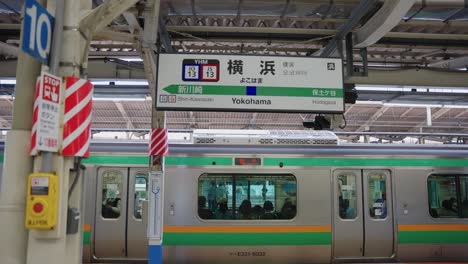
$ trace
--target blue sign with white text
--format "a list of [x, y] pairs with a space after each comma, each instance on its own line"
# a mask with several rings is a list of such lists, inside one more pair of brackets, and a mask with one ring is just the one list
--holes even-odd
[[34, 0], [26, 0], [25, 5], [22, 48], [24, 52], [40, 60], [44, 64], [48, 65], [49, 56], [52, 43], [52, 38], [54, 22], [54, 18], [47, 10]]

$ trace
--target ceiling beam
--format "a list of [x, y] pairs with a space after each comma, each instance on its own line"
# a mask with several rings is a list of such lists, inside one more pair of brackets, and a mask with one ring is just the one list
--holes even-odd
[[160, 16], [159, 21], [159, 33], [160, 41], [162, 45], [166, 52], [172, 53], [175, 52], [173, 47], [172, 45], [171, 38], [168, 32], [165, 24], [162, 18]]
[[[254, 39], [261, 39], [266, 37], [270, 40], [278, 40], [290, 37], [294, 37], [298, 40], [314, 39], [318, 36], [335, 36], [340, 32], [335, 29], [321, 29], [299, 28], [284, 28], [262, 27], [208, 26], [183, 26], [171, 25], [166, 27], [168, 31], [174, 33], [188, 33], [211, 40], [218, 38], [224, 38], [233, 37], [237, 43], [242, 36], [245, 40]], [[464, 42], [468, 41], [468, 34], [432, 33], [393, 32], [387, 32], [379, 43], [382, 44], [389, 42], [393, 45], [398, 45], [399, 41], [404, 43], [410, 40], [425, 40], [425, 46], [432, 45], [430, 41], [437, 42], [434, 46], [441, 46], [438, 42], [442, 41], [449, 46], [462, 46], [460, 42]], [[179, 40], [186, 39], [187, 36], [176, 34], [172, 36], [174, 40]], [[207, 37], [207, 33], [213, 33]]]
[[[423, 121], [419, 123], [415, 126], [415, 128], [426, 127], [433, 127], [432, 121], [434, 121], [436, 120], [449, 111], [450, 111], [450, 108], [441, 108], [435, 112], [433, 113], [429, 112], [430, 110], [429, 106], [427, 109], [427, 111], [426, 120]], [[427, 119], [431, 118], [430, 119], [430, 120]]]
[[376, 43], [396, 26], [398, 25], [401, 20], [407, 13], [414, 4], [416, 0], [387, 0], [379, 10], [375, 13], [373, 17], [366, 22], [366, 24], [356, 31], [354, 35], [354, 48], [362, 48], [367, 47]]
[[90, 12], [81, 20], [80, 25], [80, 30], [83, 32], [95, 32], [99, 31], [103, 29], [108, 25], [117, 17], [123, 13], [140, 0], [113, 0], [111, 1], [107, 1], [97, 7]]
[[413, 109], [415, 108], [411, 107], [409, 108], [402, 113], [399, 117], [399, 119], [407, 118], [406, 117], [411, 111], [413, 111]]
[[371, 126], [373, 122], [377, 120], [383, 115], [390, 109], [390, 106], [383, 106], [373, 114], [366, 122], [356, 129], [356, 132], [360, 132], [364, 131], [367, 127]]
[[450, 108], [442, 108], [440, 109], [436, 112], [433, 114], [432, 115], [432, 120], [436, 120], [438, 119], [445, 114], [451, 110]]
[[355, 28], [364, 16], [365, 16], [375, 8], [379, 2], [375, 0], [361, 0], [358, 5], [358, 6], [354, 8], [347, 22], [340, 27], [338, 31], [330, 42], [323, 49], [320, 53], [320, 57], [330, 57], [338, 48], [339, 44], [349, 32]]
[[[397, 85], [408, 86], [455, 87], [468, 87], [468, 74], [465, 72], [452, 72], [436, 71], [425, 69], [404, 69], [400, 70], [394, 69], [384, 69], [369, 69], [368, 77], [358, 76], [354, 76], [345, 80], [345, 83], [375, 85], [389, 85], [393, 86]], [[142, 80], [146, 79], [143, 69], [132, 69], [111, 63], [107, 63], [101, 60], [89, 60], [89, 78], [94, 79], [133, 79]], [[16, 74], [16, 61], [0, 61], [0, 78], [15, 78]]]
[[[122, 116], [122, 117], [125, 122], [127, 126], [127, 129], [135, 129], [134, 125], [131, 118], [128, 115], [122, 103], [123, 102], [118, 101], [114, 101], [114, 103], [117, 108]], [[130, 138], [129, 134], [127, 132], [127, 137]]]
[[142, 29], [136, 17], [133, 13], [127, 11], [122, 14], [125, 19], [129, 25], [129, 30], [131, 34], [135, 33], [135, 31], [140, 32], [142, 32]]
[[19, 48], [15, 46], [0, 41], [0, 54], [1, 54], [7, 57], [11, 57], [16, 58], [18, 55]]
[[462, 111], [458, 114], [454, 116], [455, 119], [459, 118], [468, 114], [468, 109], [466, 109]]
[[347, 108], [344, 114], [345, 116], [350, 113], [353, 108], [354, 108], [356, 104], [349, 104], [351, 105], [347, 106]]
[[433, 63], [428, 65], [430, 67], [434, 67], [448, 69], [453, 69], [468, 68], [468, 56], [464, 57], [462, 57], [449, 60], [442, 61]]

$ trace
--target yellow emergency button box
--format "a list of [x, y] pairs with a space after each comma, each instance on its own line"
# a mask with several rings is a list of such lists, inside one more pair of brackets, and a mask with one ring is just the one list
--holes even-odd
[[54, 228], [57, 223], [58, 199], [58, 176], [54, 174], [44, 173], [34, 173], [29, 175], [28, 182], [28, 186], [26, 206], [26, 214], [25, 225], [27, 229], [49, 230]]

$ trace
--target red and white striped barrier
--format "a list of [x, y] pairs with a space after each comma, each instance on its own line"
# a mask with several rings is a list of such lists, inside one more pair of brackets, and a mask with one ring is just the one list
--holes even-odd
[[90, 129], [91, 127], [92, 100], [93, 90], [92, 84], [86, 80], [73, 77], [66, 77], [65, 103], [64, 108], [64, 127], [63, 134], [62, 155], [65, 156], [89, 157], [91, 133]]
[[31, 134], [30, 151], [29, 151], [31, 156], [33, 156], [37, 155], [37, 125], [38, 121], [39, 103], [40, 100], [38, 100], [40, 92], [40, 77], [38, 77], [36, 82], [35, 97], [34, 103], [33, 114]]
[[149, 155], [152, 156], [163, 156], [167, 155], [168, 151], [168, 131], [167, 129], [159, 128], [155, 128], [157, 129], [152, 129], [150, 141], [149, 151]]

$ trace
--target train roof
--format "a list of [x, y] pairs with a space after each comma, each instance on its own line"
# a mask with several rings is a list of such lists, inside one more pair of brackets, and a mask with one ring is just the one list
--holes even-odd
[[[423, 155], [453, 157], [468, 157], [468, 145], [448, 144], [418, 144], [346, 143], [342, 143], [334, 133], [329, 131], [298, 130], [200, 130], [194, 130], [189, 138], [169, 139], [169, 153], [173, 155], [182, 154], [287, 154], [328, 155], [338, 156], [349, 155], [392, 155], [396, 156], [413, 155]], [[91, 153], [129, 153], [144, 154], [148, 153], [148, 140], [121, 140], [117, 139], [107, 140], [101, 140], [93, 139], [91, 143]], [[4, 150], [4, 142], [0, 140], [0, 149]]]

